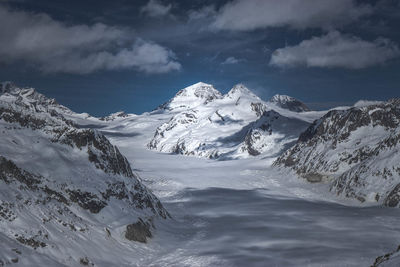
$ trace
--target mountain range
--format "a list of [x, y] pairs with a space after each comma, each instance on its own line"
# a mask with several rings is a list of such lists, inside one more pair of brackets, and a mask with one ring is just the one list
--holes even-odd
[[[98, 119], [86, 113], [76, 113], [30, 88], [20, 88], [11, 82], [0, 83], [0, 204], [0, 264], [14, 263], [56, 265], [92, 264], [93, 258], [105, 265], [128, 266], [129, 251], [138, 249], [137, 242], [147, 242], [157, 231], [157, 224], [173, 219], [158, 198], [148, 189], [127, 159], [111, 141], [113, 135], [122, 135], [127, 138], [134, 138], [142, 133], [132, 131], [145, 128], [153, 133], [142, 144], [150, 150], [218, 160], [269, 159], [273, 161], [273, 168], [282, 173], [293, 173], [310, 186], [314, 183], [329, 184], [329, 190], [341, 198], [393, 207], [400, 206], [400, 100], [394, 99], [385, 102], [375, 101], [360, 101], [350, 107], [339, 107], [324, 111], [312, 111], [301, 101], [285, 95], [275, 95], [268, 101], [262, 100], [242, 84], [235, 85], [226, 95], [221, 93], [211, 85], [200, 82], [181, 90], [172, 98], [152, 111], [139, 115], [118, 112]], [[92, 244], [100, 244], [105, 251], [117, 246], [122, 250], [114, 250], [114, 257], [109, 257]]]

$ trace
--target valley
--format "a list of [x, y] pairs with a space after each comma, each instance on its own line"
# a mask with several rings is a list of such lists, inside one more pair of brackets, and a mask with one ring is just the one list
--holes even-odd
[[[1, 144], [1, 155], [16, 162], [17, 166], [49, 179], [53, 176], [64, 177], [65, 184], [96, 194], [106, 189], [99, 185], [99, 181], [109, 182], [108, 172], [118, 172], [112, 179], [122, 179], [128, 186], [129, 180], [120, 176], [136, 177], [145, 190], [149, 189], [156, 212], [140, 208], [136, 197], [124, 199], [117, 187], [108, 200], [101, 193], [95, 198], [106, 207], [99, 210], [84, 210], [85, 204], [75, 205], [58, 178], [47, 185], [66, 198], [67, 205], [61, 207], [70, 213], [55, 216], [61, 223], [43, 223], [29, 216], [22, 216], [26, 212], [20, 204], [8, 209], [16, 215], [14, 220], [0, 222], [2, 228], [0, 260], [10, 265], [16, 258], [21, 266], [59, 265], [81, 266], [82, 262], [99, 266], [113, 265], [124, 266], [240, 266], [247, 264], [264, 267], [266, 261], [273, 266], [371, 266], [377, 257], [394, 250], [400, 243], [399, 209], [382, 206], [383, 203], [371, 198], [363, 201], [345, 194], [336, 194], [329, 179], [311, 183], [297, 174], [293, 169], [275, 165], [280, 150], [261, 150], [257, 153], [237, 153], [237, 148], [243, 146], [247, 134], [257, 129], [277, 148], [281, 139], [268, 139], [272, 134], [287, 136], [295, 144], [296, 138], [290, 125], [298, 123], [305, 129], [312, 125], [314, 119], [324, 116], [328, 111], [308, 111], [294, 112], [251, 96], [258, 104], [248, 100], [238, 111], [229, 104], [224, 109], [234, 118], [248, 121], [225, 124], [227, 134], [241, 132], [233, 148], [208, 138], [213, 153], [200, 153], [195, 145], [193, 154], [180, 151], [158, 151], [149, 146], [162, 125], [168, 125], [176, 117], [193, 109], [210, 111], [197, 113], [206, 118], [222, 107], [212, 102], [222, 99], [222, 95], [190, 107], [182, 107], [177, 111], [155, 110], [141, 115], [116, 113], [104, 118], [96, 118], [86, 114], [78, 114], [32, 91], [12, 91], [9, 86], [1, 98], [4, 107], [11, 104], [12, 109], [20, 112], [33, 107], [36, 118], [45, 118], [46, 131], [23, 125], [25, 120], [11, 121], [2, 113], [3, 138]], [[57, 142], [45, 143], [59, 125], [66, 125], [67, 129], [77, 132], [93, 131], [95, 138], [114, 145], [132, 168], [131, 172], [121, 165], [121, 160], [114, 161], [112, 153], [105, 157], [95, 148], [109, 152], [95, 143], [85, 142], [71, 149]], [[143, 243], [126, 240], [127, 225], [151, 218], [151, 236]], [[199, 140], [187, 132], [199, 131], [199, 137], [211, 137], [207, 132], [212, 122], [206, 119], [210, 124], [184, 126], [186, 121], [178, 120], [179, 132], [188, 142]], [[34, 233], [28, 224], [34, 225], [43, 235], [36, 233], [34, 238], [45, 242], [47, 246], [32, 248], [14, 239], [13, 235], [24, 231], [27, 238]], [[59, 205], [53, 194], [42, 207], [39, 203], [32, 214], [53, 214]], [[62, 227], [62, 220], [77, 226], [78, 220], [87, 233]], [[105, 163], [94, 160], [94, 167], [87, 159], [86, 149], [95, 152]], [[29, 190], [15, 187], [14, 191], [24, 199], [35, 197]], [[8, 190], [9, 184], [2, 182], [1, 192]], [[180, 138], [172, 139], [167, 140], [172, 147]], [[227, 151], [236, 157], [222, 157]], [[352, 107], [339, 107], [339, 113]], [[109, 168], [100, 167], [109, 161]], [[1, 197], [14, 198], [13, 194], [7, 195]], [[395, 267], [395, 259], [388, 263]], [[37, 146], [29, 140], [38, 140]], [[29, 117], [28, 122], [38, 122]], [[16, 153], [14, 147], [18, 147], [21, 151]], [[219, 157], [212, 157], [217, 150]], [[75, 178], [71, 180], [71, 169]], [[34, 159], [27, 157], [30, 152]], [[79, 179], [82, 171], [86, 174]], [[271, 127], [262, 129], [267, 124]]]

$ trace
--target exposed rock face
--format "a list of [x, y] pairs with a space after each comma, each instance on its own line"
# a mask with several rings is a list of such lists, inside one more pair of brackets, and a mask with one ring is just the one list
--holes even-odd
[[135, 223], [127, 225], [125, 234], [125, 238], [131, 241], [135, 241], [143, 243], [147, 243], [147, 239], [152, 237], [152, 234], [150, 230], [152, 228], [154, 228], [151, 221], [146, 221], [146, 222], [141, 219], [140, 219]]
[[310, 173], [316, 173], [329, 177], [333, 180], [331, 190], [338, 194], [364, 201], [377, 201], [388, 206], [398, 206], [400, 198], [398, 194], [398, 186], [400, 182], [400, 170], [398, 163], [400, 156], [398, 152], [400, 147], [400, 100], [391, 100], [384, 103], [352, 108], [347, 110], [333, 110], [320, 119], [315, 121], [305, 132], [301, 134], [296, 145], [287, 151], [276, 160], [275, 165], [290, 167], [303, 177]]
[[[128, 161], [106, 137], [95, 130], [89, 129], [78, 129], [73, 122], [64, 117], [64, 107], [31, 89], [20, 89], [8, 82], [0, 86], [0, 202], [0, 241], [44, 251], [55, 250], [47, 254], [53, 255], [64, 246], [60, 241], [66, 242], [69, 248], [76, 249], [75, 253], [79, 253], [83, 246], [95, 247], [105, 234], [103, 230], [106, 226], [109, 232], [114, 230], [109, 224], [123, 218], [130, 218], [129, 221], [122, 220], [119, 227], [128, 225], [132, 220], [140, 220], [140, 218], [153, 218], [166, 219], [170, 216], [156, 196], [143, 185], [138, 175], [133, 172]], [[47, 261], [55, 265], [59, 258]], [[70, 251], [63, 256], [67, 262]], [[107, 241], [100, 246], [107, 247]], [[68, 114], [73, 113], [65, 108]], [[87, 257], [82, 255], [81, 260]]]
[[294, 143], [301, 132], [305, 130], [309, 125], [309, 123], [299, 119], [285, 117], [275, 111], [271, 110], [269, 111], [265, 111], [259, 119], [252, 124], [246, 135], [242, 146], [241, 147], [241, 151], [247, 151], [250, 155], [255, 156], [263, 153], [267, 153], [270, 155], [274, 155], [278, 154], [283, 150]]
[[117, 147], [113, 146], [104, 135], [100, 134], [96, 131], [91, 129], [68, 129], [60, 134], [57, 138], [52, 140], [75, 147], [80, 149], [87, 148], [88, 158], [90, 162], [94, 163], [96, 167], [107, 173], [118, 174], [128, 177], [132, 177], [134, 176], [127, 160], [119, 151]]
[[400, 245], [397, 249], [384, 255], [377, 257], [371, 267], [397, 266], [399, 266], [400, 264]]
[[291, 111], [297, 112], [301, 112], [310, 111], [310, 110], [305, 104], [298, 100], [292, 97], [285, 95], [279, 95], [277, 94], [270, 99], [269, 102], [274, 104], [282, 108], [287, 109]]
[[120, 112], [113, 113], [107, 116], [99, 118], [101, 119], [99, 120], [106, 121], [112, 121], [122, 118], [126, 118], [130, 116], [131, 115], [127, 114], [123, 111], [118, 111]]

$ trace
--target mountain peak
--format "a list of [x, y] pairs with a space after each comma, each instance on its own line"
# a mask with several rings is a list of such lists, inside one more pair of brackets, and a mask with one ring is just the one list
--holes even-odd
[[296, 100], [296, 99], [290, 96], [286, 95], [283, 95], [277, 94], [273, 96], [270, 100], [270, 102], [288, 102]]
[[226, 97], [232, 98], [236, 98], [244, 96], [252, 98], [257, 98], [255, 99], [260, 100], [258, 96], [256, 95], [249, 89], [244, 85], [242, 84], [238, 84], [234, 86], [233, 87], [226, 95]]
[[213, 85], [201, 82], [198, 82], [179, 91], [176, 95], [177, 96], [189, 96], [189, 97], [193, 96], [199, 98], [206, 98], [206, 99], [219, 97], [222, 96], [220, 92], [219, 91], [215, 89]]
[[34, 112], [50, 112], [50, 110], [55, 111], [60, 113], [69, 114], [74, 113], [64, 106], [60, 104], [53, 98], [49, 98], [42, 94], [38, 92], [33, 88], [25, 87], [20, 87], [16, 85], [12, 82], [2, 82], [0, 85], [0, 102], [5, 100], [5, 103], [11, 103], [14, 105], [24, 109], [29, 109]]
[[0, 85], [0, 94], [7, 93], [11, 92], [15, 87], [16, 89], [16, 85], [13, 82], [9, 81], [4, 81], [6, 82], [1, 82]]
[[158, 109], [174, 110], [175, 109], [186, 109], [190, 108], [213, 101], [214, 99], [218, 99], [222, 98], [222, 94], [216, 89], [215, 89], [213, 85], [201, 82], [199, 82], [180, 90], [174, 97], [167, 102], [160, 106]]
[[284, 95], [276, 94], [268, 101], [282, 108], [290, 110], [295, 112], [299, 112], [310, 111], [310, 109], [302, 102], [290, 96]]

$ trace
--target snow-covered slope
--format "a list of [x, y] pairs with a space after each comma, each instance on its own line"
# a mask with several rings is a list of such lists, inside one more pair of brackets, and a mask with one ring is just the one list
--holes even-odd
[[268, 102], [276, 105], [282, 108], [283, 108], [296, 112], [301, 112], [310, 111], [310, 110], [305, 104], [298, 100], [292, 97], [285, 95], [281, 95], [277, 94], [272, 97]]
[[400, 198], [400, 169], [399, 165], [400, 157], [400, 100], [394, 99], [387, 102], [351, 108], [347, 110], [332, 110], [320, 119], [315, 121], [299, 138], [297, 144], [276, 160], [275, 165], [288, 167], [294, 170], [301, 176], [310, 181], [317, 182], [323, 180], [332, 181], [331, 190], [340, 195], [357, 199], [363, 202], [368, 201], [377, 202], [392, 207], [399, 206]]
[[297, 113], [270, 103], [263, 101], [242, 84], [236, 85], [226, 94], [222, 96], [213, 86], [202, 83], [197, 83], [178, 92], [177, 96], [166, 103], [163, 107], [171, 112], [172, 118], [167, 122], [158, 127], [153, 138], [148, 144], [149, 148], [164, 152], [212, 158], [240, 158], [259, 155], [261, 154], [271, 156], [280, 152], [289, 144], [296, 140], [299, 134], [307, 128], [310, 122], [322, 115], [316, 112], [310, 112], [303, 116]]
[[135, 241], [146, 242], [154, 230], [153, 220], [168, 218], [168, 214], [160, 202], [142, 183], [138, 175], [133, 172], [127, 160], [107, 138], [95, 130], [77, 128], [74, 122], [65, 118], [62, 113], [74, 115], [71, 111], [29, 88], [18, 88], [10, 83], [2, 83], [0, 89], [0, 264], [16, 263], [28, 266], [46, 264], [53, 266], [61, 265], [74, 266], [85, 264], [129, 266], [129, 259], [139, 246]]

